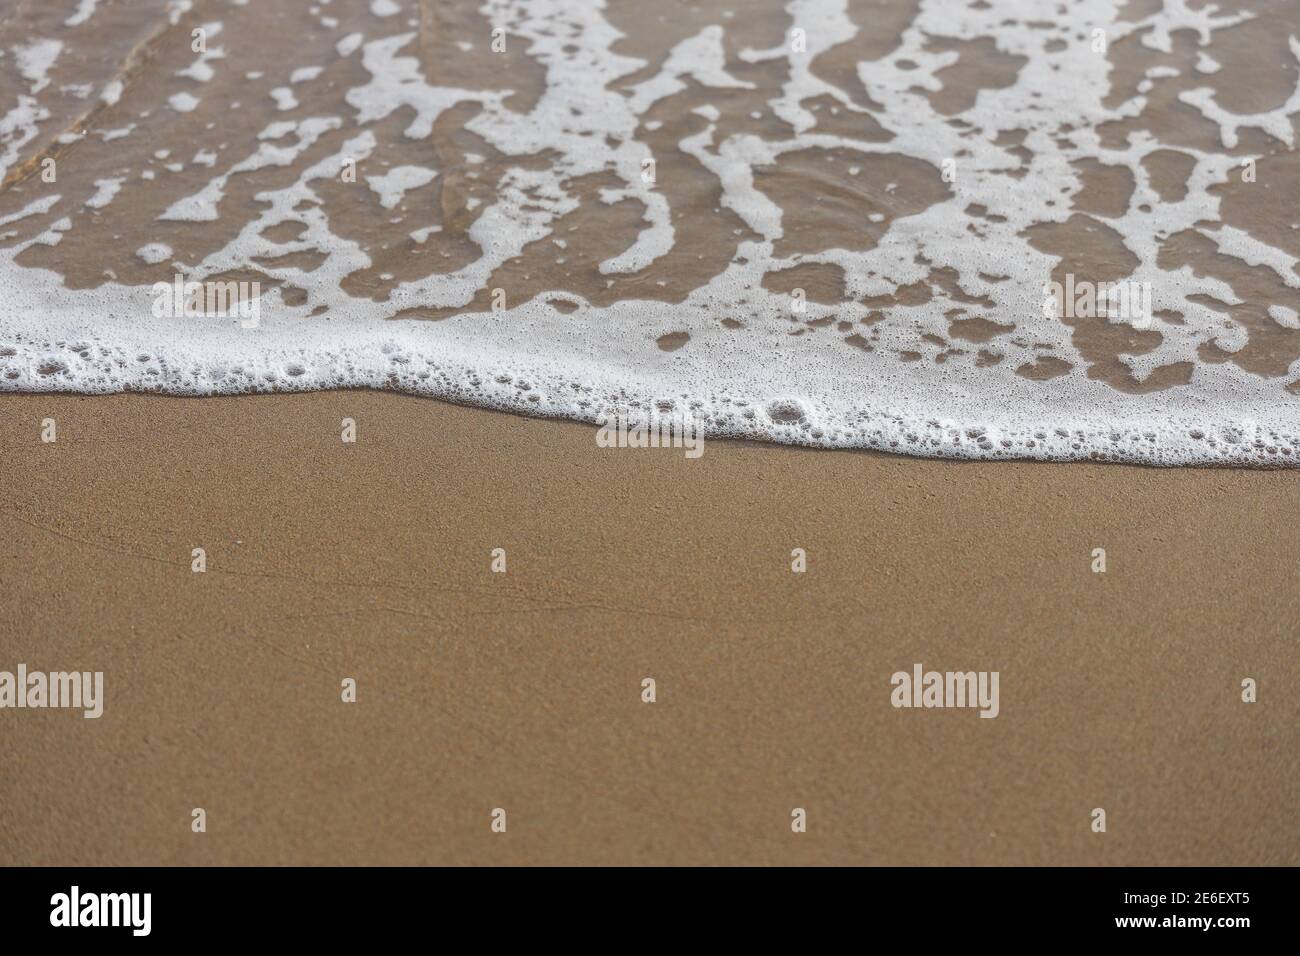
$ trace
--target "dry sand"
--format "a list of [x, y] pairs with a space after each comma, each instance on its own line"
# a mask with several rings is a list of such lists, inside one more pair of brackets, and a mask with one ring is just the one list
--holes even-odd
[[[384, 393], [340, 392], [230, 398], [0, 396], [0, 668], [104, 670], [106, 707], [99, 721], [65, 710], [0, 710], [0, 864], [583, 864], [1297, 864], [1296, 631], [1300, 618], [1294, 529], [1300, 494], [1295, 472], [1157, 470], [1108, 465], [970, 464], [711, 441], [696, 462], [676, 451], [598, 449], [591, 426], [530, 419]], [[969, 710], [893, 710], [889, 676], [918, 662], [938, 670], [999, 670], [1002, 713], [990, 721]], [[791, 808], [807, 808], [808, 832], [791, 833]], [[358, 421], [357, 444], [340, 442], [341, 418]], [[490, 551], [506, 548], [508, 573], [490, 573]], [[207, 549], [208, 572], [191, 573], [191, 548]], [[808, 572], [792, 574], [790, 550], [807, 549]], [[641, 703], [641, 679], [656, 678], [658, 702]], [[1242, 678], [1258, 681], [1258, 703], [1240, 701]], [[1092, 808], [1108, 811], [1107, 833], [1090, 832]], [[358, 702], [341, 702], [342, 678], [357, 679]], [[193, 807], [207, 810], [207, 833], [190, 832]], [[58, 421], [57, 443], [39, 441], [45, 417]], [[1094, 547], [1107, 549], [1107, 573], [1090, 571]], [[509, 813], [505, 835], [488, 826], [495, 807]]]

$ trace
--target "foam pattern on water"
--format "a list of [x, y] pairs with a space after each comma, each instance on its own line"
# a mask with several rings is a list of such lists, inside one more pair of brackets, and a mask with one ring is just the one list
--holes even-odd
[[[736, 50], [726, 6], [653, 60], [624, 53], [613, 5], [517, 0], [483, 5], [475, 45], [498, 23], [545, 76], [532, 104], [521, 110], [510, 86], [432, 84], [417, 53], [423, 26], [402, 4], [328, 5], [328, 52], [316, 60], [291, 50], [276, 67], [240, 63], [232, 23], [205, 24], [224, 55], [201, 55], [162, 91], [160, 110], [203, 115], [206, 87], [232, 68], [269, 76], [256, 137], [243, 143], [215, 128], [203, 141], [154, 150], [150, 176], [128, 167], [88, 170], [84, 196], [27, 177], [1, 214], [0, 390], [102, 392], [137, 390], [193, 395], [372, 387], [521, 412], [593, 421], [606, 412], [668, 403], [701, 417], [708, 435], [961, 458], [1094, 459], [1162, 464], [1295, 465], [1300, 456], [1296, 245], [1254, 226], [1250, 207], [1291, 168], [1300, 90], [1263, 111], [1230, 112], [1207, 85], [1178, 93], [1215, 140], [1169, 144], [1150, 111], [1161, 87], [1188, 72], [1163, 65], [1190, 35], [1206, 78], [1231, 67], [1231, 45], [1215, 46], [1217, 32], [1249, 29], [1258, 15], [1173, 4], [1143, 17], [1102, 1], [1047, 14], [1037, 1], [923, 1], [890, 50], [873, 49], [846, 0], [795, 0], [785, 6], [775, 45]], [[24, 85], [0, 128], [0, 158], [9, 174], [57, 138], [40, 114], [68, 35], [30, 38], [20, 60]], [[1044, 287], [1067, 267], [1081, 278], [1149, 283], [1156, 319], [1069, 323], [1043, 314]], [[268, 284], [256, 329], [231, 318], [154, 318], [152, 282], [256, 275]], [[130, 189], [155, 189], [169, 172], [203, 178], [108, 249], [98, 285], [68, 282], [68, 242], [129, 205]], [[502, 159], [417, 160], [458, 108], [475, 108], [462, 127]], [[431, 250], [455, 232], [477, 249], [455, 268], [404, 277], [397, 250]], [[338, 226], [340, 168], [356, 165], [352, 197], [386, 219], [386, 239]], [[1093, 49], [1095, 30], [1154, 57], [1129, 96], [1117, 95], [1117, 60]], [[683, 287], [699, 231], [724, 223], [735, 250], [723, 265]], [[139, 140], [129, 111], [101, 118], [85, 150]], [[677, 96], [685, 108], [684, 135], [664, 153], [659, 112]], [[718, 200], [682, 208], [673, 176], [711, 183]], [[602, 217], [635, 210], [635, 235], [606, 249]], [[243, 177], [279, 176], [248, 205], [231, 198]], [[113, 80], [88, 94], [117, 111], [134, 95]], [[730, 104], [762, 94], [767, 104], [748, 132]], [[872, 135], [822, 122], [812, 103], [830, 104]], [[583, 245], [601, 250], [579, 281], [562, 267]], [[1172, 150], [1187, 167], [1178, 189], [1156, 178]], [[228, 233], [189, 260], [183, 242], [225, 225]], [[492, 165], [498, 178], [486, 199], [473, 192], [475, 169]], [[1243, 158], [1258, 159], [1257, 193], [1238, 185]], [[1281, 69], [1294, 85], [1300, 42], [1289, 37]], [[798, 308], [780, 273], [793, 268], [809, 297]], [[442, 189], [440, 215], [421, 217], [418, 198]], [[1300, 220], [1290, 191], [1264, 203]], [[330, 69], [347, 67], [359, 81], [329, 88]], [[515, 268], [545, 244], [546, 269]], [[185, 30], [189, 8], [168, 5], [167, 19]], [[67, 29], [90, 30], [107, 6]], [[781, 80], [766, 91], [758, 78], [779, 68]], [[484, 304], [499, 286], [507, 307]]]

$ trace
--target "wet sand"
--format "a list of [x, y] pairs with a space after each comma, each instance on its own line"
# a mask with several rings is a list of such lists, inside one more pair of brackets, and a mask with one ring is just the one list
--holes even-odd
[[[0, 710], [0, 864], [1296, 864], [1297, 758], [1295, 472], [947, 462], [714, 441], [695, 462], [676, 451], [598, 449], [591, 426], [511, 416], [375, 391], [226, 398], [1, 396], [0, 668], [103, 670], [106, 702], [98, 721], [67, 710]], [[972, 710], [894, 710], [889, 676], [920, 662], [928, 669], [1000, 671], [1000, 716], [987, 721]], [[357, 444], [340, 442], [341, 418], [357, 420]], [[1258, 681], [1259, 702], [1241, 703], [1242, 678]], [[807, 549], [808, 572], [791, 573], [791, 549]], [[507, 549], [507, 573], [490, 572], [492, 548]], [[790, 832], [793, 807], [807, 809], [807, 833]], [[1094, 807], [1107, 809], [1107, 833], [1090, 832]], [[207, 810], [207, 833], [191, 832], [192, 808]], [[191, 572], [192, 548], [206, 548], [208, 571]], [[657, 680], [657, 702], [641, 703], [642, 678]], [[58, 441], [40, 442], [42, 419], [56, 419]], [[357, 680], [357, 703], [341, 702], [341, 680]], [[1090, 571], [1095, 547], [1107, 549], [1107, 572]], [[507, 810], [507, 833], [492, 833], [491, 812]]]

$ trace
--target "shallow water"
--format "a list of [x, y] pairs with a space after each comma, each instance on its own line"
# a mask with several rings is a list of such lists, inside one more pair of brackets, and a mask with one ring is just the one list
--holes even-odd
[[[1045, 3], [1040, 0], [815, 0], [682, 3], [416, 0], [0, 1], [0, 389], [98, 392], [143, 389], [189, 394], [367, 385], [588, 421], [615, 407], [689, 409], [712, 434], [961, 457], [1100, 458], [1170, 464], [1294, 464], [1300, 454], [1300, 211], [1296, 198], [1300, 4], [1283, 0]], [[194, 282], [229, 283], [245, 309], [183, 308]], [[181, 315], [156, 314], [179, 282]], [[1105, 283], [1119, 296], [1107, 314], [1093, 295]]]

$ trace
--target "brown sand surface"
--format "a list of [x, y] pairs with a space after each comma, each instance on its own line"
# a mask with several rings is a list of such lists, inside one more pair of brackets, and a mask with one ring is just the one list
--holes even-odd
[[[1295, 537], [1300, 491], [1295, 472], [1147, 469], [1110, 465], [968, 464], [713, 441], [695, 462], [676, 451], [598, 449], [591, 426], [525, 418], [372, 391], [224, 398], [0, 396], [0, 668], [103, 670], [107, 703], [98, 721], [67, 710], [0, 710], [0, 864], [716, 864], [1297, 864], [1296, 635], [1300, 612]], [[918, 663], [939, 670], [999, 670], [1000, 716], [981, 720], [973, 710], [898, 710], [890, 706], [890, 675]], [[40, 443], [41, 419], [57, 419], [58, 442]], [[357, 444], [340, 442], [341, 418], [357, 420]], [[791, 573], [791, 549], [807, 549], [808, 572]], [[793, 807], [807, 809], [807, 833], [790, 832]], [[1244, 677], [1258, 681], [1258, 703], [1240, 701]], [[192, 808], [207, 810], [207, 833], [191, 833]], [[491, 550], [507, 550], [507, 573], [490, 572]], [[191, 572], [193, 547], [207, 549], [207, 573]], [[1090, 571], [1094, 547], [1107, 549], [1107, 573]], [[1107, 809], [1107, 833], [1090, 831], [1094, 807]], [[356, 678], [358, 702], [341, 702], [343, 678]], [[495, 807], [508, 811], [507, 833], [489, 829]], [[640, 702], [645, 676], [657, 680], [657, 702]]]

